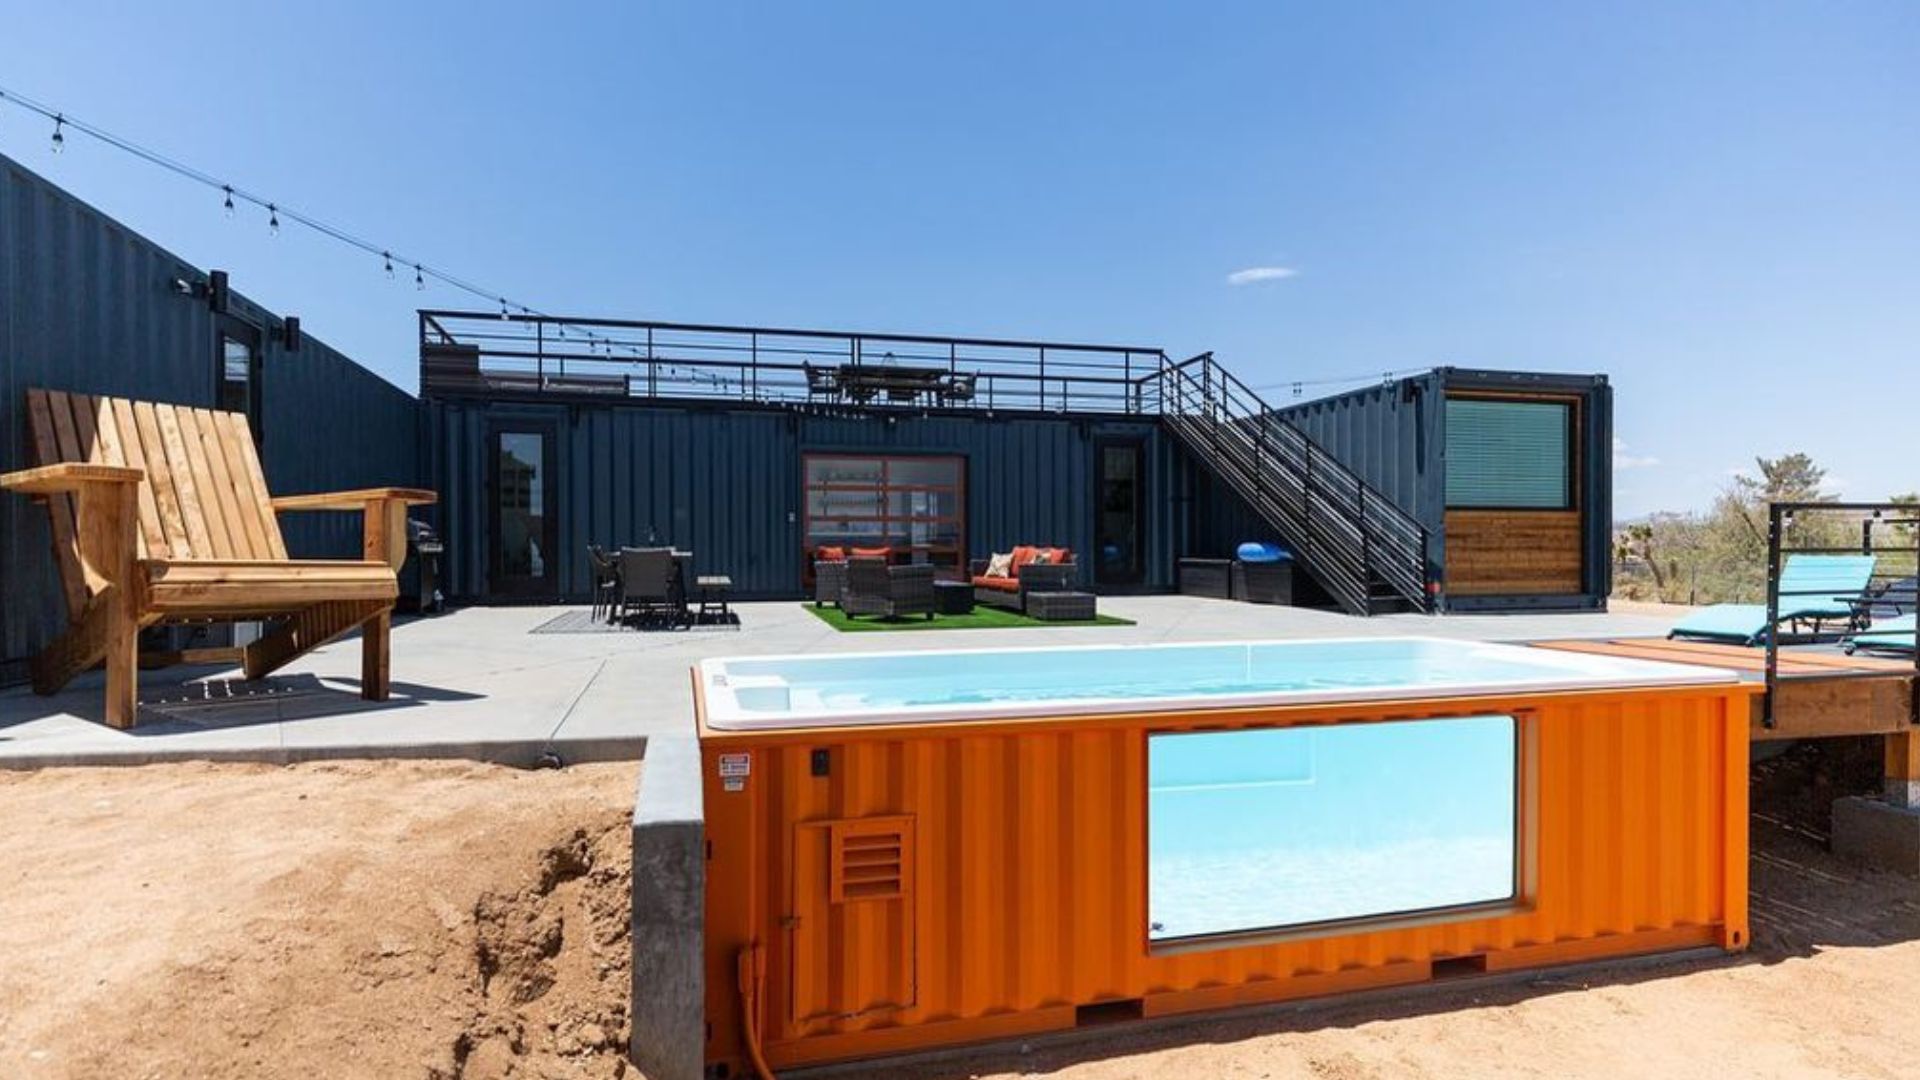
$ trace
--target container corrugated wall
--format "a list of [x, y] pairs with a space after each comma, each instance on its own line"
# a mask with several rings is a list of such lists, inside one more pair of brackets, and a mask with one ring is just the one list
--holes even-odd
[[[838, 1060], [1075, 1026], [1077, 1007], [1125, 1001], [1127, 1015], [1149, 1016], [1427, 980], [1437, 959], [1475, 957], [1473, 970], [1498, 970], [1711, 944], [1734, 949], [1746, 945], [1746, 689], [1708, 689], [1361, 707], [1347, 706], [1002, 724], [776, 733], [703, 733], [709, 841], [707, 921], [709, 1060], [742, 1061], [734, 962], [737, 951], [757, 941], [764, 949], [761, 1032], [775, 1066]], [[1519, 714], [1532, 810], [1523, 809], [1525, 900], [1512, 911], [1457, 921], [1183, 952], [1151, 951], [1146, 943], [1146, 739], [1147, 731], [1491, 713]], [[883, 904], [833, 904], [827, 895], [819, 837], [849, 820], [906, 841], [905, 898]], [[718, 754], [752, 754], [745, 790], [727, 791], [719, 777]], [[814, 753], [825, 750], [831, 775], [816, 775]]]
[[[25, 389], [39, 387], [206, 406], [215, 403], [214, 319], [205, 301], [176, 294], [172, 280], [204, 281], [205, 273], [9, 159], [0, 155], [0, 472], [26, 466]], [[271, 489], [282, 494], [393, 484], [420, 485], [418, 405], [411, 396], [309, 336], [291, 353], [263, 334], [263, 463]], [[0, 578], [0, 683], [23, 677], [24, 660], [64, 626], [67, 614], [52, 560], [45, 511], [22, 497], [0, 494], [0, 550], [7, 552], [5, 576]], [[297, 556], [357, 554], [360, 524], [349, 515], [303, 514], [282, 521], [290, 548]], [[232, 310], [245, 321], [265, 326], [273, 317], [236, 293]]]
[[474, 599], [489, 596], [487, 450], [490, 432], [503, 425], [551, 425], [557, 436], [557, 593], [577, 600], [588, 592], [584, 547], [646, 544], [650, 538], [694, 551], [696, 573], [727, 573], [740, 597], [800, 596], [802, 579], [802, 456], [814, 452], [951, 454], [966, 459], [967, 550], [974, 558], [1021, 543], [1055, 544], [1086, 553], [1092, 542], [1096, 439], [1139, 438], [1146, 445], [1147, 587], [1171, 585], [1171, 560], [1187, 541], [1191, 465], [1152, 420], [1002, 416], [834, 417], [758, 407], [428, 402], [430, 472], [442, 496], [450, 594]]

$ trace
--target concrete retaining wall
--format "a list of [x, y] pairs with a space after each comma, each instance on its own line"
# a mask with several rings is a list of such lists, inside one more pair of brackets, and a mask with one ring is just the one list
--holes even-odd
[[699, 746], [691, 736], [655, 737], [648, 741], [632, 824], [632, 947], [631, 1058], [650, 1080], [702, 1080], [705, 1047], [703, 917], [705, 880], [705, 839]]

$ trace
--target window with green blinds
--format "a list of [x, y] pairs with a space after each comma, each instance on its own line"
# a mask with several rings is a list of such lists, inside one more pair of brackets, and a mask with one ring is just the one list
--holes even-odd
[[1555, 402], [1462, 399], [1446, 400], [1445, 442], [1447, 507], [1453, 508], [1514, 508], [1565, 509], [1571, 507], [1571, 404]]

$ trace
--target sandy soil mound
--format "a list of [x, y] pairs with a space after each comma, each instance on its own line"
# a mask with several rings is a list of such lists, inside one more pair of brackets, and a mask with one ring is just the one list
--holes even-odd
[[637, 767], [628, 764], [535, 773], [456, 763], [353, 763], [277, 767], [198, 765], [0, 775], [0, 1077], [368, 1077], [391, 1078], [617, 1077], [626, 1074], [628, 822]]

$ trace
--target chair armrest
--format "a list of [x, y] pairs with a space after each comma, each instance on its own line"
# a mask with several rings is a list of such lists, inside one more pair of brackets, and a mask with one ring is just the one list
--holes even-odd
[[46, 495], [75, 492], [89, 483], [137, 483], [145, 478], [144, 471], [136, 467], [88, 463], [59, 463], [0, 475], [0, 487], [32, 495]]
[[399, 502], [409, 506], [433, 504], [437, 502], [437, 493], [428, 490], [390, 487], [276, 497], [271, 500], [275, 512], [323, 510], [342, 511], [360, 510], [370, 503], [383, 502]]

